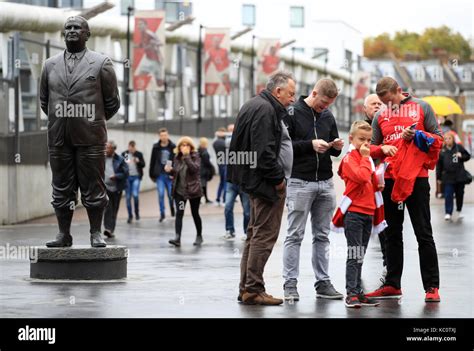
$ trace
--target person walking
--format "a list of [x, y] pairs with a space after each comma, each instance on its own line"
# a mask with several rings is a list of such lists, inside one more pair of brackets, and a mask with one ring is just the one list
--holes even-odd
[[170, 240], [169, 243], [177, 247], [181, 247], [181, 242], [182, 224], [186, 202], [189, 200], [192, 214], [197, 234], [193, 245], [199, 246], [203, 243], [202, 232], [202, 222], [199, 212], [200, 202], [202, 194], [200, 178], [200, 169], [201, 161], [192, 139], [186, 136], [180, 139], [175, 150], [175, 156], [172, 167], [168, 163], [165, 167], [165, 171], [169, 173], [173, 176], [173, 196], [176, 205], [175, 238]]
[[[455, 135], [451, 132], [449, 132], [444, 135], [444, 145], [439, 158], [436, 170], [436, 176], [438, 183], [442, 182], [444, 187], [445, 207], [445, 221], [460, 220], [463, 218], [462, 211], [464, 195], [464, 190], [467, 179], [464, 164], [466, 162], [471, 158], [471, 156], [462, 145], [455, 142]], [[456, 199], [456, 211], [453, 216], [453, 212], [454, 194]]]
[[207, 190], [207, 183], [211, 180], [215, 173], [215, 169], [210, 160], [210, 156], [208, 150], [208, 138], [200, 138], [200, 145], [198, 151], [201, 161], [201, 166], [200, 175], [202, 191], [205, 198], [205, 203], [211, 205], [212, 201], [208, 199]]
[[140, 220], [139, 209], [139, 199], [140, 185], [143, 175], [143, 169], [145, 166], [145, 161], [141, 152], [136, 149], [136, 144], [133, 140], [128, 143], [128, 149], [122, 153], [122, 156], [125, 160], [128, 166], [129, 170], [129, 175], [127, 179], [126, 194], [126, 202], [128, 214], [128, 218], [127, 223], [131, 223], [133, 219], [132, 205], [131, 198], [133, 197], [134, 201], [133, 205], [135, 214], [135, 218], [137, 221]]
[[109, 238], [115, 237], [114, 232], [121, 198], [123, 190], [127, 187], [127, 180], [129, 173], [129, 168], [124, 158], [116, 153], [117, 146], [114, 141], [109, 141], [106, 145], [105, 174], [104, 178], [107, 194], [109, 201], [106, 207], [104, 215], [104, 235]]
[[165, 219], [165, 201], [164, 203], [165, 189], [168, 198], [171, 215], [174, 218], [175, 212], [172, 196], [172, 181], [169, 174], [164, 169], [165, 165], [173, 160], [175, 145], [169, 138], [168, 130], [165, 128], [159, 128], [159, 141], [153, 145], [149, 170], [149, 175], [152, 181], [156, 183], [160, 212], [160, 216], [159, 223], [163, 222]]

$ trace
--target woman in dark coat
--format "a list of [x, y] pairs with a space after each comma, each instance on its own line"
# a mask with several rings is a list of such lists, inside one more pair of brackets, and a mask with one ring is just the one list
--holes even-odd
[[202, 222], [199, 213], [200, 199], [202, 195], [200, 177], [200, 168], [201, 160], [193, 142], [190, 137], [182, 137], [178, 142], [175, 152], [175, 156], [172, 168], [168, 163], [165, 167], [165, 171], [169, 173], [173, 176], [173, 189], [172, 191], [176, 206], [176, 213], [175, 230], [176, 234], [175, 239], [169, 240], [170, 244], [179, 247], [181, 238], [182, 224], [186, 202], [189, 200], [191, 207], [191, 211], [196, 229], [197, 233], [196, 239], [193, 245], [199, 246], [203, 242], [202, 235]]
[[440, 154], [436, 170], [437, 181], [442, 183], [444, 187], [445, 203], [445, 220], [448, 221], [452, 220], [453, 214], [453, 198], [455, 193], [456, 199], [456, 211], [455, 218], [462, 219], [463, 217], [461, 212], [462, 210], [466, 177], [464, 163], [470, 159], [471, 155], [466, 151], [462, 145], [455, 143], [455, 135], [448, 131], [445, 135], [445, 140], [443, 148]]
[[200, 138], [200, 145], [198, 151], [199, 155], [201, 159], [201, 169], [200, 174], [202, 191], [205, 198], [206, 204], [213, 203], [208, 199], [207, 192], [207, 184], [212, 178], [215, 173], [214, 168], [210, 160], [210, 156], [208, 152], [208, 138]]

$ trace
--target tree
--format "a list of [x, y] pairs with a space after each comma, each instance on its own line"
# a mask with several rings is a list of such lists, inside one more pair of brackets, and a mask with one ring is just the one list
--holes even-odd
[[374, 37], [369, 37], [364, 40], [364, 55], [369, 58], [382, 58], [387, 57], [391, 54], [398, 58], [403, 59], [410, 57], [425, 59], [439, 57], [440, 53], [450, 58], [455, 58], [463, 60], [469, 60], [471, 53], [471, 49], [467, 40], [458, 32], [453, 32], [448, 26], [443, 26], [436, 28], [427, 28], [421, 35], [415, 32], [402, 31], [396, 32], [393, 38], [387, 32]]

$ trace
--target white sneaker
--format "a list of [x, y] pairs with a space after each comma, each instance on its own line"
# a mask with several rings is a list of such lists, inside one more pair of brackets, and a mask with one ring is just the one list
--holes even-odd
[[451, 221], [451, 215], [450, 214], [446, 214], [444, 218], [446, 222], [447, 221]]
[[464, 217], [461, 211], [457, 211], [455, 212], [456, 216], [456, 220], [462, 220]]
[[222, 238], [226, 240], [233, 240], [235, 238], [235, 234], [230, 231], [226, 231], [226, 233]]
[[242, 241], [246, 241], [247, 239], [247, 235], [243, 235], [241, 238]]

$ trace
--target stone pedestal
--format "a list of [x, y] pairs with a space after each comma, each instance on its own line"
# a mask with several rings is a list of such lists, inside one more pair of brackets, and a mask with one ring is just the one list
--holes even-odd
[[30, 278], [50, 280], [112, 280], [127, 278], [127, 267], [128, 249], [124, 246], [110, 246], [103, 248], [94, 248], [84, 245], [77, 245], [69, 248], [57, 248], [37, 247], [37, 256], [30, 258]]

